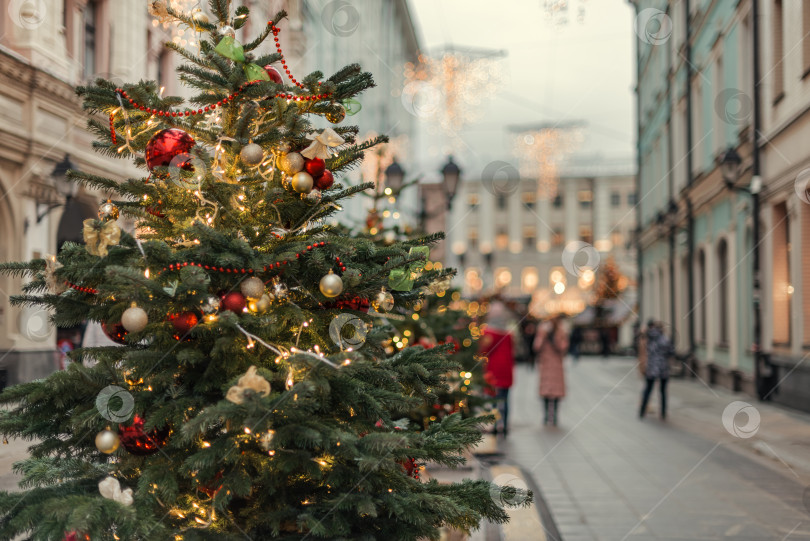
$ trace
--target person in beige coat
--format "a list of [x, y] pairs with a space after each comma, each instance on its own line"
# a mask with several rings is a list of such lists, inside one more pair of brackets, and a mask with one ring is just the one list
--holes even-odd
[[566, 391], [563, 361], [569, 345], [568, 336], [562, 324], [562, 316], [555, 316], [548, 324], [539, 326], [533, 345], [539, 370], [539, 393], [544, 403], [544, 425], [551, 424], [557, 427], [559, 400], [565, 397]]

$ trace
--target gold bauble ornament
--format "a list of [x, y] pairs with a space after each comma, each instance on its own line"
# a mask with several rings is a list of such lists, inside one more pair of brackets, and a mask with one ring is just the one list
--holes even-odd
[[100, 452], [107, 454], [111, 454], [119, 448], [120, 444], [120, 440], [118, 434], [106, 428], [98, 433], [95, 439], [95, 445]]
[[195, 26], [195, 30], [200, 31], [204, 30], [203, 25], [210, 24], [210, 20], [207, 14], [198, 8], [193, 11], [192, 15], [192, 19]]
[[142, 331], [148, 325], [148, 316], [144, 309], [137, 306], [133, 303], [131, 307], [126, 309], [123, 313], [121, 319], [121, 324], [127, 331], [135, 333]]
[[243, 295], [249, 299], [256, 300], [260, 299], [265, 292], [265, 286], [263, 281], [259, 278], [254, 276], [246, 279], [240, 284], [240, 290]]
[[280, 155], [277, 162], [279, 169], [291, 177], [304, 169], [305, 162], [303, 156], [296, 152], [288, 152]]
[[345, 108], [340, 104], [333, 104], [333, 110], [331, 110], [325, 114], [325, 118], [332, 124], [337, 124], [341, 122], [345, 119], [346, 113]]
[[304, 194], [308, 194], [312, 189], [314, 184], [314, 180], [310, 174], [304, 171], [300, 171], [293, 176], [291, 183], [291, 187], [297, 192]]
[[331, 298], [336, 297], [342, 293], [343, 289], [343, 282], [340, 276], [335, 274], [330, 269], [329, 273], [322, 278], [319, 285], [321, 293], [325, 296]]
[[267, 294], [263, 294], [259, 299], [255, 300], [251, 300], [248, 305], [249, 309], [254, 312], [258, 312], [261, 313], [266, 311], [269, 309], [271, 302], [271, 297]]
[[260, 164], [264, 158], [264, 151], [260, 145], [253, 143], [248, 143], [247, 145], [243, 146], [240, 152], [240, 157], [245, 164], [252, 166]]
[[99, 219], [106, 221], [109, 220], [118, 220], [120, 213], [118, 207], [109, 200], [100, 205], [98, 212]]

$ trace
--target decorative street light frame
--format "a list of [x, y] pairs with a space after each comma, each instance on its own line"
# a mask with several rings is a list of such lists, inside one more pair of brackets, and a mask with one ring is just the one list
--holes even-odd
[[452, 209], [452, 202], [457, 192], [462, 171], [460, 167], [454, 162], [452, 155], [448, 157], [448, 162], [444, 165], [440, 171], [443, 177], [443, 185], [445, 193], [448, 212]]

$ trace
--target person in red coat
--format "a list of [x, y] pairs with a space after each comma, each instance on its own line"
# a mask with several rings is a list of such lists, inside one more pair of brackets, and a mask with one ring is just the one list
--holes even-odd
[[551, 423], [553, 426], [557, 426], [559, 401], [566, 395], [564, 371], [564, 358], [569, 346], [567, 334], [562, 323], [562, 317], [556, 316], [547, 324], [539, 327], [534, 343], [534, 349], [536, 353], [539, 370], [539, 393], [544, 403], [544, 425]]
[[[505, 437], [508, 432], [508, 398], [509, 390], [513, 384], [514, 360], [513, 333], [515, 326], [509, 310], [502, 301], [495, 299], [490, 302], [489, 313], [484, 328], [483, 335], [479, 343], [479, 353], [487, 358], [485, 369], [485, 380], [492, 389], [500, 415], [502, 424], [502, 431]], [[493, 428], [493, 434], [497, 434], [498, 422]]]

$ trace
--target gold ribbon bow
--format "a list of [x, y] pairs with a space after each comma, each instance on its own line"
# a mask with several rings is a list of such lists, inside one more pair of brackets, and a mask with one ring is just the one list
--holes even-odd
[[87, 251], [92, 255], [104, 257], [108, 254], [108, 246], [119, 243], [121, 231], [114, 221], [102, 222], [96, 219], [88, 219], [83, 222], [83, 236]]
[[345, 143], [345, 140], [336, 132], [331, 128], [326, 128], [317, 135], [307, 135], [308, 140], [309, 138], [313, 142], [304, 150], [300, 153], [305, 157], [311, 159], [317, 158], [328, 159], [333, 155], [331, 149]]
[[108, 477], [99, 483], [99, 493], [105, 498], [113, 500], [123, 505], [128, 506], [133, 504], [133, 492], [131, 488], [129, 488], [122, 490], [119, 481], [113, 477]]
[[243, 403], [244, 399], [244, 391], [251, 390], [263, 396], [267, 396], [270, 392], [271, 388], [269, 382], [264, 378], [256, 373], [257, 371], [256, 366], [251, 366], [243, 376], [239, 378], [237, 385], [231, 387], [226, 395], [226, 399], [234, 403], [239, 404]]

